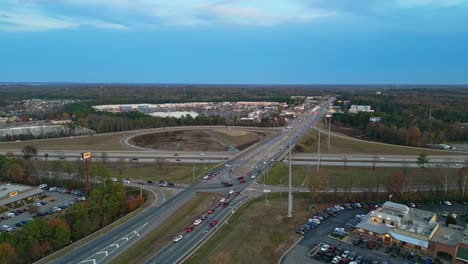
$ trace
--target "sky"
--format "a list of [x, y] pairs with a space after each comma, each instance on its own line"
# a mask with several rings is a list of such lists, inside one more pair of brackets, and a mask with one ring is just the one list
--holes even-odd
[[171, 83], [230, 84], [468, 84], [468, 0], [164, 0], [0, 0], [0, 82], [68, 82], [109, 83]]

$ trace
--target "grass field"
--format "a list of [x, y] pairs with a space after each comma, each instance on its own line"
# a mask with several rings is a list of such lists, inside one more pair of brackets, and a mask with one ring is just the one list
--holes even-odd
[[[321, 147], [321, 153], [340, 154], [354, 153], [367, 154], [373, 154], [380, 155], [384, 154], [391, 155], [418, 155], [423, 152], [424, 152], [430, 155], [466, 155], [466, 153], [451, 151], [436, 150], [423, 148], [417, 148], [394, 145], [367, 141], [356, 139], [342, 135], [332, 133], [330, 141], [330, 149], [328, 149], [328, 131], [322, 130], [320, 141]], [[297, 145], [296, 149], [303, 149], [300, 152], [312, 153], [317, 151], [318, 143], [318, 131], [312, 129], [303, 137]]]
[[219, 194], [203, 193], [197, 193], [194, 197], [182, 206], [161, 225], [144, 238], [133, 245], [123, 254], [116, 259], [115, 259], [110, 263], [119, 264], [140, 263], [144, 263], [146, 259], [152, 256], [167, 244], [172, 242], [173, 237], [183, 231], [187, 224], [199, 217], [202, 213], [207, 211], [213, 204], [212, 196], [219, 196]]
[[134, 149], [120, 144], [120, 139], [126, 136], [133, 134], [131, 131], [127, 133], [103, 134], [99, 135], [68, 138], [62, 138], [43, 140], [35, 140], [18, 142], [0, 143], [0, 149], [16, 149], [21, 150], [25, 146], [30, 145], [39, 150], [85, 150], [89, 151], [118, 150], [136, 150]]
[[[122, 164], [116, 163], [108, 164], [111, 170], [113, 177], [122, 178], [122, 179], [129, 178], [133, 179], [137, 181], [141, 179], [145, 181], [149, 180], [156, 181], [165, 181], [183, 184], [188, 184], [198, 180], [202, 177], [203, 168], [203, 164], [172, 163], [164, 163], [130, 163]], [[209, 164], [205, 164], [206, 168], [209, 168], [215, 165]]]
[[[353, 187], [367, 187], [377, 185], [377, 181], [382, 186], [390, 180], [392, 175], [399, 172], [403, 172], [404, 168], [383, 168], [377, 167], [374, 169], [367, 167], [321, 167], [318, 175], [315, 166], [313, 169], [309, 166], [292, 166], [292, 185], [295, 187], [301, 187], [308, 176], [312, 175], [315, 179], [319, 179], [322, 186], [336, 187], [340, 188], [348, 187], [351, 183]], [[414, 184], [426, 184], [437, 185], [441, 183], [442, 176], [446, 171], [450, 182], [455, 182], [458, 174], [458, 169], [452, 169], [426, 168], [422, 176], [420, 168], [406, 168], [406, 175], [412, 180]], [[286, 186], [288, 181], [288, 167], [281, 163], [277, 163], [268, 173], [268, 177], [262, 178], [259, 182], [271, 185], [282, 185]]]
[[263, 197], [257, 198], [247, 203], [240, 208], [236, 212], [219, 231], [215, 234], [196, 252], [185, 262], [190, 264], [207, 263], [255, 263], [259, 264], [264, 263], [277, 263], [282, 254], [300, 237], [293, 232], [295, 228], [314, 213], [308, 211], [308, 204], [301, 199], [294, 199], [294, 208], [295, 212], [292, 218], [286, 218], [287, 208], [287, 201], [284, 194], [281, 200], [278, 193], [272, 194], [268, 204], [266, 204]]

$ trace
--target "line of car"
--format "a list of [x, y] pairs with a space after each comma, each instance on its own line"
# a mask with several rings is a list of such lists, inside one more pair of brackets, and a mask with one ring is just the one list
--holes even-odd
[[[212, 208], [195, 220], [194, 220], [193, 224], [186, 227], [185, 229], [185, 233], [189, 233], [193, 231], [196, 227], [202, 225], [203, 221], [205, 221], [209, 216], [215, 212], [216, 208], [220, 207], [225, 208], [229, 206], [229, 200], [235, 199], [233, 197], [233, 196], [237, 196], [241, 193], [239, 192], [235, 192], [234, 190], [230, 190], [227, 194], [219, 199]], [[173, 238], [173, 242], [176, 243], [182, 240], [184, 236], [184, 234], [179, 234]], [[218, 220], [214, 219], [212, 219], [209, 224], [210, 227], [214, 227], [218, 224]]]

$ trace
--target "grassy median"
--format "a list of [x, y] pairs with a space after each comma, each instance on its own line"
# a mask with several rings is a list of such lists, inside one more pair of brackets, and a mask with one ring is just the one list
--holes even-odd
[[110, 263], [119, 264], [142, 263], [155, 254], [166, 245], [172, 242], [172, 238], [183, 230], [190, 223], [197, 218], [204, 212], [213, 206], [213, 196], [219, 196], [219, 194], [205, 193], [197, 193], [196, 195], [181, 207], [161, 225], [146, 236], [144, 238], [133, 245], [121, 255]]
[[294, 201], [294, 212], [292, 218], [286, 217], [287, 211], [287, 200], [283, 194], [281, 199], [279, 193], [269, 194], [269, 201], [267, 204], [264, 197], [260, 197], [248, 202], [242, 206], [236, 212], [219, 231], [215, 234], [196, 252], [185, 262], [190, 264], [205, 263], [276, 263], [283, 254], [300, 238], [294, 231], [296, 226], [306, 220], [312, 213], [308, 211], [309, 204], [298, 196]]

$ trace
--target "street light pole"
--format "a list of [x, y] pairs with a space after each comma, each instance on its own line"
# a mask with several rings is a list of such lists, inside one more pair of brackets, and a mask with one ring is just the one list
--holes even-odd
[[287, 217], [292, 217], [292, 183], [291, 176], [292, 178], [291, 171], [291, 141], [289, 141], [289, 174], [288, 187], [289, 185], [288, 192], [288, 212]]

